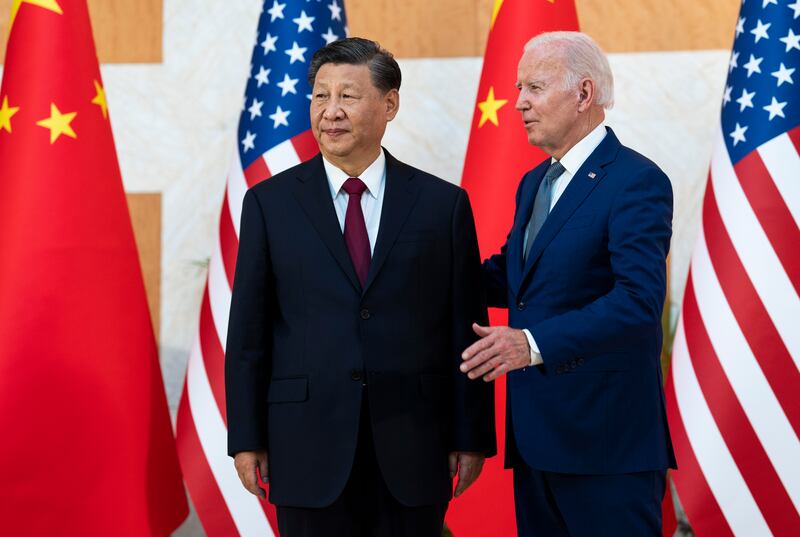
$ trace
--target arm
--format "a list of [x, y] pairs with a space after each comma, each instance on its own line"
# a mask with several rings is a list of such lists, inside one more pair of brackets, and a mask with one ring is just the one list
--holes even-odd
[[672, 192], [669, 180], [659, 169], [652, 168], [632, 178], [617, 196], [609, 218], [608, 247], [615, 284], [609, 292], [583, 307], [546, 319], [527, 327], [532, 337], [528, 338], [523, 331], [504, 327], [474, 327], [482, 339], [464, 351], [462, 370], [472, 378], [482, 377], [488, 382], [509, 371], [534, 364], [530, 349], [542, 354], [535, 357], [539, 363], [556, 363], [568, 360], [576, 356], [616, 350], [620, 344], [639, 334], [648, 334], [647, 329], [659, 323], [666, 292], [666, 260], [671, 234]]
[[255, 494], [263, 497], [264, 491], [259, 488], [255, 479], [255, 469], [259, 467], [263, 480], [267, 479], [267, 449], [268, 443], [267, 392], [271, 368], [271, 336], [272, 312], [275, 304], [274, 283], [262, 210], [252, 190], [244, 196], [240, 237], [227, 337], [225, 367], [226, 405], [228, 425], [228, 454], [235, 457], [237, 470], [246, 488]]
[[618, 194], [609, 216], [608, 231], [608, 249], [615, 283], [609, 292], [583, 307], [539, 322], [529, 328], [540, 350], [545, 363], [561, 362], [579, 355], [618, 350], [621, 344], [638, 334], [650, 334], [649, 329], [659, 324], [666, 293], [666, 262], [671, 234], [672, 206], [672, 189], [668, 179], [658, 168], [650, 168], [632, 178]]
[[461, 350], [475, 339], [470, 327], [473, 322], [487, 322], [488, 318], [480, 286], [480, 260], [474, 222], [468, 198], [465, 192], [461, 191], [455, 205], [452, 220], [452, 231], [453, 271], [452, 276], [453, 362], [452, 369], [454, 389], [454, 406], [452, 448], [449, 459], [451, 478], [458, 474], [455, 496], [459, 496], [479, 477], [485, 457], [496, 454], [494, 414], [494, 385], [481, 382], [473, 382], [459, 372]]

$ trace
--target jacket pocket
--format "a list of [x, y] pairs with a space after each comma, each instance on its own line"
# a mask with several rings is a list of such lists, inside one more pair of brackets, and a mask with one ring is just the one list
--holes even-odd
[[302, 402], [308, 400], [308, 379], [304, 377], [273, 379], [270, 383], [268, 395], [268, 403], [274, 403]]

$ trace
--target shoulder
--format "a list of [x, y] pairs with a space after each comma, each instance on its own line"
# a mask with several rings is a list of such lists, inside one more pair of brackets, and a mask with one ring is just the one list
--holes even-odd
[[620, 145], [619, 150], [609, 172], [620, 184], [621, 189], [637, 188], [642, 186], [671, 193], [672, 189], [670, 180], [666, 173], [652, 160], [638, 152], [624, 145]]
[[299, 177], [303, 177], [313, 173], [316, 167], [321, 167], [321, 163], [316, 162], [319, 158], [318, 156], [291, 167], [273, 176], [254, 185], [248, 189], [247, 195], [254, 196], [260, 199], [277, 196], [290, 193], [292, 185]]
[[423, 170], [410, 165], [398, 160], [387, 153], [387, 174], [391, 174], [395, 177], [401, 178], [405, 177], [413, 181], [416, 187], [423, 191], [425, 195], [456, 199], [462, 196], [466, 196], [464, 189], [453, 183]]

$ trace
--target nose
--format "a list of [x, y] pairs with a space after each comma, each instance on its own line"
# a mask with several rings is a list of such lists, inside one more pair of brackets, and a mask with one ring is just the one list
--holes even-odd
[[332, 97], [325, 106], [323, 112], [323, 117], [325, 120], [332, 121], [344, 118], [344, 113], [339, 101], [337, 97]]
[[519, 93], [518, 97], [515, 104], [515, 109], [519, 111], [524, 111], [530, 109], [530, 104], [527, 99], [526, 89], [525, 91], [524, 87]]

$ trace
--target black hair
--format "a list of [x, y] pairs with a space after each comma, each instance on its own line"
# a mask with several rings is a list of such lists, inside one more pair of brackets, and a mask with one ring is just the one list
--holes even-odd
[[309, 83], [313, 87], [317, 73], [322, 66], [329, 63], [336, 64], [365, 65], [369, 67], [372, 84], [384, 93], [394, 89], [399, 89], [401, 84], [401, 72], [399, 66], [391, 53], [374, 41], [357, 37], [352, 37], [333, 42], [318, 50], [311, 59], [308, 74]]

